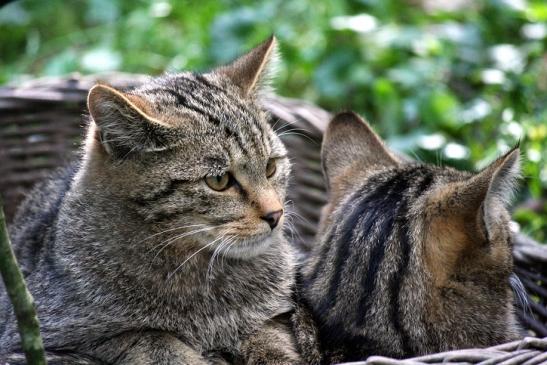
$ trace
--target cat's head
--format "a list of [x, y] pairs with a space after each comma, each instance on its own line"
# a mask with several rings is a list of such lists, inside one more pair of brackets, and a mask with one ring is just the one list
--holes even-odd
[[[272, 37], [232, 63], [202, 74], [186, 72], [152, 78], [141, 86], [127, 91], [118, 90], [106, 85], [96, 85], [89, 91], [88, 106], [91, 118], [84, 153], [84, 178], [88, 183], [101, 188], [110, 198], [123, 203], [124, 211], [119, 214], [131, 214], [156, 231], [169, 232], [161, 238], [171, 238], [171, 242], [193, 242], [213, 250], [222, 245], [232, 247], [225, 254], [237, 257], [250, 257], [264, 251], [275, 236], [281, 234], [286, 186], [290, 168], [285, 148], [268, 123], [268, 115], [261, 107], [259, 97], [266, 85], [276, 53], [276, 40]], [[171, 244], [168, 249], [178, 249], [181, 245]]]
[[[311, 295], [331, 293], [341, 305], [330, 312], [324, 307], [317, 307], [333, 324], [342, 317], [336, 317], [336, 312], [346, 310], [351, 322], [374, 327], [374, 322], [383, 324], [367, 334], [382, 339], [382, 331], [389, 335], [388, 346], [408, 342], [410, 347], [392, 354], [397, 355], [465, 346], [492, 344], [515, 336], [510, 281], [512, 270], [512, 241], [509, 227], [510, 216], [506, 208], [519, 174], [519, 151], [516, 147], [477, 173], [462, 172], [451, 168], [413, 162], [388, 150], [364, 120], [354, 113], [340, 113], [329, 125], [323, 141], [322, 159], [329, 190], [329, 201], [324, 210], [318, 239], [324, 247], [318, 249], [325, 257], [313, 259], [311, 274]], [[424, 345], [419, 349], [407, 338], [415, 338]], [[445, 335], [444, 345], [434, 342]], [[324, 274], [328, 279], [320, 281], [315, 278]], [[348, 308], [353, 305], [357, 313]]]

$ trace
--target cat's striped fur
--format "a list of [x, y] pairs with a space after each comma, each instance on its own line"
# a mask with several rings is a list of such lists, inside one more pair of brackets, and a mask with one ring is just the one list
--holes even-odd
[[[310, 363], [329, 363], [364, 359], [373, 354], [400, 358], [451, 349], [493, 345], [516, 338], [517, 329], [513, 311], [513, 297], [509, 282], [512, 271], [511, 238], [508, 225], [509, 216], [504, 206], [519, 172], [518, 150], [513, 150], [476, 175], [448, 168], [403, 161], [385, 148], [381, 141], [356, 114], [344, 113], [335, 117], [329, 126], [323, 144], [323, 162], [330, 193], [329, 202], [324, 211], [316, 246], [300, 275], [299, 294], [303, 308], [310, 311], [320, 349], [307, 357]], [[300, 340], [309, 343], [313, 342], [297, 330]]]
[[[282, 233], [282, 211], [290, 165], [283, 145], [268, 123], [268, 116], [260, 106], [261, 85], [275, 51], [275, 39], [271, 38], [232, 64], [201, 74], [187, 72], [151, 79], [140, 87], [122, 92], [101, 84], [91, 89], [88, 100], [91, 117], [81, 163], [54, 176], [36, 189], [22, 207], [13, 225], [12, 240], [36, 303], [45, 345], [52, 363], [165, 364], [203, 364], [233, 362], [256, 364], [299, 363], [290, 332], [276, 317], [291, 310], [291, 292], [293, 285], [293, 254]], [[20, 350], [13, 312], [3, 289], [0, 293], [0, 362], [16, 363], [22, 358], [14, 353]], [[226, 188], [212, 188], [227, 180]]]

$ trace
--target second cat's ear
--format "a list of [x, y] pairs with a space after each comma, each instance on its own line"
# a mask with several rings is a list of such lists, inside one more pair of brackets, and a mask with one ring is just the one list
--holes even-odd
[[469, 233], [480, 233], [485, 240], [489, 240], [496, 234], [496, 230], [507, 223], [508, 218], [506, 207], [513, 194], [518, 179], [520, 175], [520, 153], [518, 147], [516, 147], [493, 162], [477, 174], [465, 180], [445, 185], [438, 196], [432, 200], [438, 203], [445, 216], [464, 217], [469, 222], [476, 222], [469, 225], [468, 229], [474, 231]]
[[169, 125], [150, 116], [148, 103], [142, 98], [135, 95], [124, 93], [106, 85], [98, 84], [90, 89], [87, 102], [90, 115], [96, 127], [90, 131], [95, 134], [93, 138], [102, 146], [107, 153], [116, 158], [126, 157], [133, 153], [160, 150], [165, 147], [170, 130]]
[[428, 206], [422, 210], [430, 217], [429, 219], [425, 257], [437, 286], [442, 287], [461, 267], [466, 260], [477, 260], [478, 265], [495, 265], [499, 269], [509, 264], [511, 255], [509, 223], [510, 217], [506, 206], [514, 191], [515, 185], [520, 174], [519, 149], [515, 148], [495, 161], [478, 173], [464, 180], [439, 185], [429, 200]]
[[478, 216], [482, 221], [485, 232], [488, 238], [492, 237], [496, 228], [503, 222], [503, 214], [502, 214], [514, 193], [517, 181], [520, 176], [520, 152], [518, 146], [496, 160], [478, 174], [468, 181], [468, 192], [482, 203]]
[[336, 115], [329, 124], [325, 133], [322, 145], [322, 150], [321, 154], [322, 158], [323, 169], [328, 182], [343, 173], [349, 168], [356, 168], [360, 170], [373, 170], [386, 167], [392, 167], [398, 165], [398, 160], [388, 149], [384, 144], [381, 139], [361, 117], [352, 112], [343, 112]]
[[244, 97], [253, 96], [263, 87], [267, 85], [272, 75], [274, 66], [277, 56], [277, 42], [275, 37], [272, 36], [246, 54], [237, 59], [230, 64], [217, 69], [216, 72], [228, 77], [231, 81], [241, 89]]

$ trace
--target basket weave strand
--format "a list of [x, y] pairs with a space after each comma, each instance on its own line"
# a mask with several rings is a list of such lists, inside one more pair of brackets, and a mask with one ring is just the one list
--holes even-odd
[[393, 359], [380, 356], [371, 356], [365, 361], [347, 363], [344, 365], [409, 365], [432, 364], [469, 364], [492, 365], [514, 365], [518, 364], [527, 365], [547, 364], [547, 338], [540, 339], [533, 337], [527, 337], [520, 341], [516, 341], [505, 344], [484, 349], [470, 349], [450, 351], [402, 360]]

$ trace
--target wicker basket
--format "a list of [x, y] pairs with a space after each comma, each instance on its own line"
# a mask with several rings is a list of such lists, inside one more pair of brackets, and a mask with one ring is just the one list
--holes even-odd
[[[17, 205], [37, 180], [45, 176], [48, 172], [73, 158], [80, 145], [85, 123], [85, 101], [88, 89], [98, 80], [106, 82], [116, 87], [127, 87], [137, 85], [145, 79], [142, 75], [118, 74], [82, 77], [78, 75], [62, 78], [33, 80], [16, 87], [0, 87], [0, 191], [3, 197], [8, 221], [12, 219]], [[309, 250], [315, 234], [321, 208], [326, 201], [326, 197], [320, 162], [320, 150], [321, 138], [331, 114], [306, 102], [273, 96], [264, 102], [273, 117], [271, 121], [287, 146], [294, 166], [288, 198], [291, 202], [292, 224], [289, 234], [303, 255]], [[517, 274], [528, 291], [530, 308], [518, 308], [519, 318], [530, 336], [546, 337], [542, 339], [533, 337], [487, 349], [471, 349], [430, 355], [413, 359], [397, 360], [374, 356], [358, 364], [434, 364], [438, 363], [523, 364], [538, 364], [547, 363], [547, 246], [540, 245], [524, 235], [516, 234], [514, 253]]]

